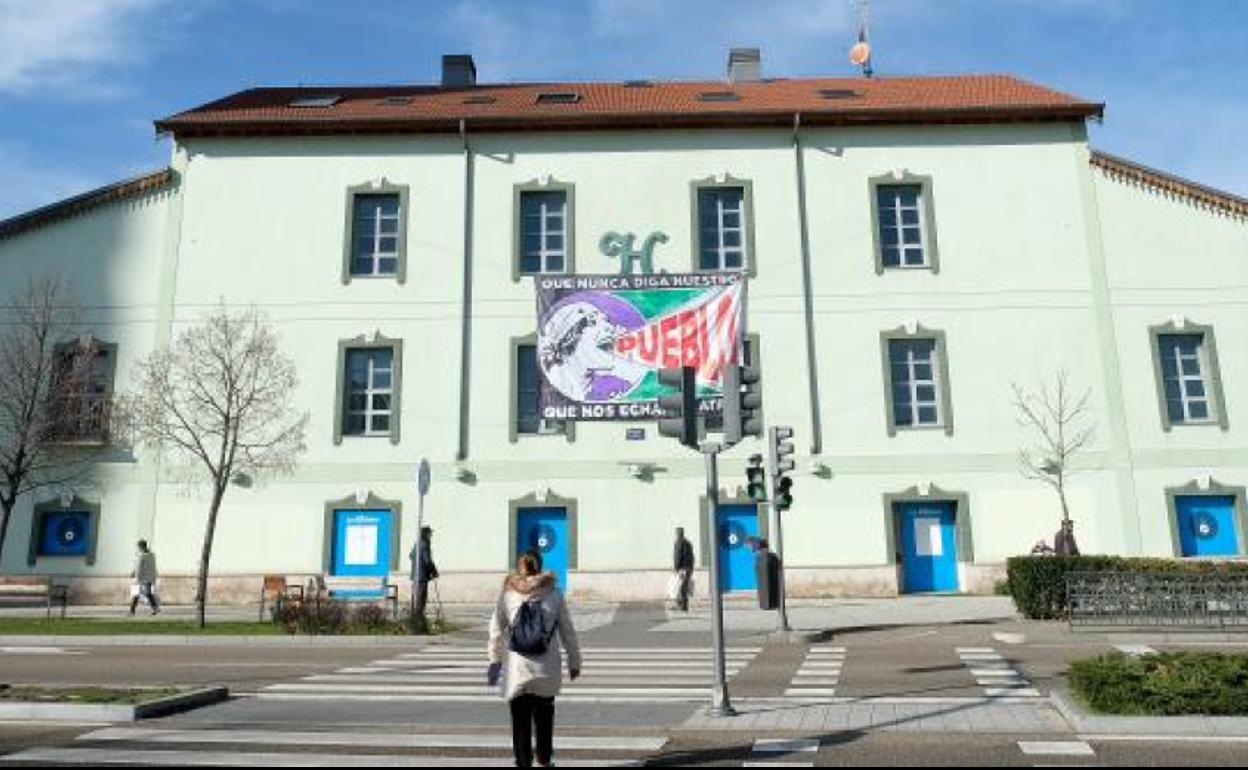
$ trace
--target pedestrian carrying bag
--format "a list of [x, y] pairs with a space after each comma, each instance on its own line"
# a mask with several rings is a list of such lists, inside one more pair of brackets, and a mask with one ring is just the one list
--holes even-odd
[[678, 573], [674, 573], [670, 577], [667, 584], [666, 597], [669, 602], [675, 602], [679, 600], [681, 578]]
[[522, 603], [510, 627], [509, 649], [513, 652], [528, 657], [536, 657], [544, 655], [547, 651], [556, 629], [557, 622], [546, 630], [540, 599], [529, 599]]

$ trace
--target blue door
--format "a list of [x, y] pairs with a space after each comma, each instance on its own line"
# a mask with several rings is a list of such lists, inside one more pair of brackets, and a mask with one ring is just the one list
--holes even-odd
[[958, 591], [958, 578], [955, 527], [955, 505], [951, 502], [931, 503], [902, 503], [895, 506], [900, 538], [903, 584], [902, 589], [904, 593], [925, 592]]
[[1235, 500], [1230, 496], [1193, 495], [1176, 497], [1175, 504], [1182, 556], [1236, 556], [1240, 554], [1240, 549], [1234, 514]]
[[517, 556], [527, 551], [535, 551], [541, 555], [544, 570], [552, 572], [556, 575], [560, 590], [566, 590], [569, 559], [568, 526], [566, 507], [552, 507], [550, 508], [525, 508], [519, 510], [517, 518], [517, 540], [515, 552]]
[[[336, 510], [334, 517], [334, 535], [331, 568], [331, 575], [345, 577], [363, 577], [386, 576], [390, 573], [391, 557], [391, 512], [387, 510]], [[378, 595], [380, 591], [337, 591], [337, 595]]]
[[753, 504], [741, 505], [720, 505], [719, 510], [718, 543], [721, 572], [720, 577], [720, 586], [723, 591], [735, 591], [756, 590], [755, 553], [749, 546], [746, 538], [756, 538], [759, 532], [758, 507]]

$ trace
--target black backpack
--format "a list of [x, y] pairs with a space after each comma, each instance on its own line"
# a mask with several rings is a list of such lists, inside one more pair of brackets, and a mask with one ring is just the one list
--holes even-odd
[[550, 630], [546, 630], [540, 599], [530, 599], [522, 603], [511, 625], [509, 647], [511, 651], [527, 657], [539, 657], [546, 653], [552, 640], [557, 624], [552, 624]]

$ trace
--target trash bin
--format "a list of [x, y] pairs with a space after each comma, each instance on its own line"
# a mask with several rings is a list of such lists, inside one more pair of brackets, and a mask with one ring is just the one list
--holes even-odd
[[780, 562], [776, 554], [766, 549], [761, 549], [756, 553], [755, 562], [759, 607], [765, 610], [774, 610], [780, 607]]

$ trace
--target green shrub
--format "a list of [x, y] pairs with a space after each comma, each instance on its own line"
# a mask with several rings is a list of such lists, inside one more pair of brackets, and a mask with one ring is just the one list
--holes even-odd
[[366, 603], [355, 607], [350, 616], [349, 631], [353, 633], [373, 634], [384, 633], [396, 633], [405, 631], [402, 625], [392, 620], [390, 610], [378, 604]]
[[343, 601], [327, 600], [300, 602], [286, 602], [275, 608], [273, 614], [274, 622], [284, 627], [288, 633], [297, 634], [331, 635], [344, 633], [347, 629], [348, 609]]
[[1114, 653], [1076, 662], [1071, 666], [1070, 679], [1073, 692], [1095, 711], [1109, 714], [1166, 716], [1177, 715], [1248, 715], [1248, 654], [1230, 654], [1202, 652], [1153, 653], [1137, 657]]
[[1010, 593], [1019, 611], [1025, 618], [1042, 620], [1063, 618], [1068, 615], [1065, 584], [1066, 575], [1071, 572], [1105, 571], [1138, 572], [1150, 574], [1248, 576], [1248, 564], [1240, 562], [1190, 561], [1175, 559], [1109, 556], [1063, 556], [1048, 555], [1012, 557], [1007, 562], [1007, 582]]

